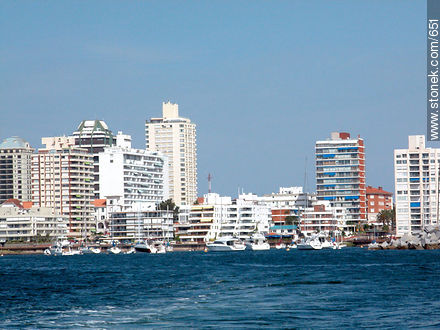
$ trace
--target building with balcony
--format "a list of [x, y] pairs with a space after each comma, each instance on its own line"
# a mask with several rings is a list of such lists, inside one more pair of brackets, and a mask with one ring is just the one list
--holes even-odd
[[317, 141], [315, 150], [316, 160], [317, 201], [329, 201], [331, 207], [340, 208], [344, 208], [346, 217], [343, 229], [346, 233], [355, 232], [357, 227], [367, 223], [366, 210], [365, 162], [365, 152], [364, 141], [359, 137], [354, 139], [350, 137], [349, 133], [332, 132], [329, 140]]
[[[308, 236], [315, 233], [320, 233], [329, 236], [333, 233], [342, 229], [344, 224], [341, 220], [341, 216], [338, 218], [336, 209], [331, 207], [329, 202], [319, 202], [311, 207], [306, 209], [303, 213], [300, 223], [300, 229], [302, 233]], [[342, 212], [343, 208], [338, 211]]]
[[54, 239], [67, 234], [68, 226], [68, 218], [63, 216], [49, 208], [44, 208], [32, 205], [32, 202], [21, 202], [15, 199], [9, 199], [0, 205], [0, 241], [29, 241], [38, 237], [49, 237]]
[[173, 221], [173, 210], [154, 210], [154, 208], [149, 210], [144, 208], [139, 211], [132, 210], [123, 212], [113, 212], [110, 216], [110, 235], [114, 240], [124, 241], [128, 240], [133, 242], [138, 240], [169, 241], [173, 240], [174, 236]]
[[168, 102], [162, 105], [163, 118], [151, 118], [150, 121], [146, 121], [145, 129], [146, 149], [151, 151], [160, 152], [168, 158], [169, 188], [169, 197], [172, 198], [175, 204], [180, 206], [185, 205], [191, 205], [197, 200], [197, 161], [196, 138], [196, 125], [186, 118], [179, 117], [178, 105]]
[[132, 208], [137, 204], [158, 204], [162, 201], [168, 199], [169, 188], [168, 165], [167, 158], [159, 152], [131, 148], [126, 145], [126, 147], [115, 146], [106, 148], [98, 154], [99, 158], [99, 194], [102, 198], [111, 200], [114, 197], [119, 196], [118, 205], [121, 205], [121, 212]]
[[271, 216], [270, 207], [260, 204], [248, 195], [241, 195], [233, 201], [231, 197], [222, 197], [215, 193], [205, 194], [202, 203], [190, 207], [189, 212], [185, 212], [185, 216], [181, 217], [179, 223], [175, 224], [176, 234], [182, 243], [206, 243], [218, 237], [227, 236], [234, 236], [242, 238], [250, 237], [255, 232], [268, 233], [271, 220]]
[[92, 204], [93, 196], [93, 157], [84, 149], [76, 147], [73, 137], [55, 137], [53, 138], [43, 138], [42, 143], [46, 144], [46, 148], [39, 149], [37, 154], [32, 155], [32, 200], [34, 204], [40, 207], [49, 208], [63, 216], [68, 217], [69, 236], [78, 237], [84, 237], [90, 234], [91, 230], [95, 230], [95, 222], [93, 216], [93, 208]]
[[425, 145], [425, 135], [416, 135], [408, 137], [408, 149], [394, 149], [395, 190], [396, 216], [396, 235], [401, 236], [407, 233], [412, 234], [423, 230], [426, 225], [439, 225], [439, 182], [440, 152], [440, 148], [427, 148]]
[[30, 147], [29, 143], [18, 137], [12, 137], [4, 140], [0, 144], [0, 203], [1, 203], [9, 199], [16, 199], [26, 201], [30, 201], [32, 198], [31, 181], [31, 159], [34, 149]]

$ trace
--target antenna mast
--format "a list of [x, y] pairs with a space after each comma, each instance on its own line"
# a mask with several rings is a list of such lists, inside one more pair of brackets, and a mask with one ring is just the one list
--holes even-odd
[[212, 177], [210, 173], [208, 175], [208, 193], [211, 193], [211, 183]]

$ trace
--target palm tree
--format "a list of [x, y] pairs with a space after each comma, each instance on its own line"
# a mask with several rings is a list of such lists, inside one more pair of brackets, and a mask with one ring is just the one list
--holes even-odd
[[391, 229], [395, 228], [394, 227], [395, 221], [395, 210], [394, 208], [390, 210], [383, 210], [377, 214], [377, 220], [381, 222], [382, 223], [382, 227], [384, 231], [389, 231], [391, 225]]

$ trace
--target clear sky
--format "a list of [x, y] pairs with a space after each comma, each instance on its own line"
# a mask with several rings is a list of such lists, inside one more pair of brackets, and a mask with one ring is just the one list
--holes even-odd
[[314, 142], [329, 137], [331, 131], [347, 131], [366, 140], [367, 184], [393, 190], [393, 149], [407, 147], [407, 135], [426, 134], [426, 0], [268, 1], [53, 1], [0, 1], [0, 139], [17, 135], [29, 141], [34, 148], [40, 147], [41, 136], [70, 135], [83, 119], [103, 119], [115, 133], [120, 130], [133, 136], [134, 147], [144, 148], [144, 125], [147, 118], [160, 116], [162, 102], [169, 100], [179, 104], [180, 114], [197, 123], [199, 195], [207, 192], [207, 175], [213, 174], [213, 191], [235, 196], [238, 188], [260, 194], [277, 191], [279, 186], [304, 185], [305, 159], [307, 159], [308, 191], [315, 191], [314, 164]]

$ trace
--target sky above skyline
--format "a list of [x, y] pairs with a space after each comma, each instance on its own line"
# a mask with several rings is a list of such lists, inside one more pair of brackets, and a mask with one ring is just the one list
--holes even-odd
[[238, 188], [259, 194], [275, 192], [281, 186], [302, 186], [307, 167], [307, 191], [315, 191], [314, 141], [329, 138], [331, 131], [345, 131], [365, 139], [367, 183], [394, 192], [393, 149], [407, 147], [408, 135], [426, 134], [426, 1], [401, 0], [387, 1], [347, 1], [6, 1], [0, 2], [0, 108], [1, 117], [0, 140], [17, 135], [29, 141], [34, 148], [41, 148], [41, 136], [70, 135], [84, 119], [103, 119], [114, 133], [120, 131], [132, 135], [134, 148], [145, 148], [144, 129], [146, 119], [161, 116], [162, 101], [179, 103], [179, 113], [197, 124], [199, 195], [208, 192], [207, 173], [213, 174], [213, 192], [236, 196]]

